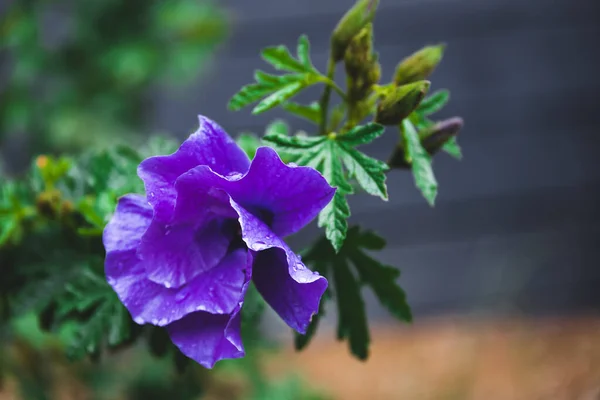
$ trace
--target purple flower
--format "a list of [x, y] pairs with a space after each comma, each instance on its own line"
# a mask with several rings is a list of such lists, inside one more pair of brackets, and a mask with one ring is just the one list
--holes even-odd
[[186, 355], [209, 369], [220, 359], [243, 357], [244, 350], [240, 335], [240, 310], [251, 278], [262, 296], [287, 324], [298, 332], [304, 333], [312, 317], [318, 310], [320, 299], [327, 286], [327, 280], [306, 268], [298, 257], [281, 238], [296, 232], [310, 222], [331, 199], [335, 191], [317, 171], [311, 168], [285, 165], [273, 149], [260, 147], [251, 163], [246, 155], [215, 121], [199, 116], [200, 126], [173, 155], [148, 158], [139, 165], [138, 174], [145, 184], [147, 197], [131, 194], [120, 199], [115, 213], [104, 232], [103, 240], [106, 251], [105, 269], [108, 281], [138, 324], [150, 324], [166, 327], [173, 342]]

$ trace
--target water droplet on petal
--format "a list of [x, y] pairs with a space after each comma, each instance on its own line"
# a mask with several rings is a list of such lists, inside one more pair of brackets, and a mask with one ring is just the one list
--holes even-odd
[[137, 324], [142, 325], [145, 323], [144, 319], [143, 319], [140, 317], [136, 317], [134, 320]]
[[171, 284], [168, 282], [166, 282], [165, 281], [164, 286], [169, 289], [170, 287], [171, 289]]
[[158, 321], [159, 323], [158, 319], [152, 319], [152, 321], [151, 321], [153, 325], [158, 325]]
[[244, 175], [238, 172], [233, 172], [229, 174], [228, 173], [227, 178], [230, 180], [238, 180]]
[[252, 246], [255, 251], [258, 251], [266, 249], [268, 247], [266, 243], [262, 241], [257, 241], [253, 243], [253, 246]]
[[162, 318], [162, 320], [161, 318], [158, 324], [161, 326], [163, 326], [167, 324], [168, 320], [166, 318]]
[[181, 302], [185, 300], [189, 295], [189, 291], [187, 290], [184, 290], [180, 291], [176, 294], [175, 299], [176, 302]]
[[292, 168], [297, 167], [299, 166], [295, 163], [291, 162], [287, 164], [289, 165], [287, 166], [294, 167]]

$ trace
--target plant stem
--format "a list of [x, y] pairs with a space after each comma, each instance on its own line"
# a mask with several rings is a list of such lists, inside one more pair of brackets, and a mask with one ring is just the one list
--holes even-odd
[[332, 88], [343, 100], [347, 102], [347, 98], [346, 94], [343, 90], [343, 89], [338, 86], [334, 81], [328, 78], [323, 76], [321, 80], [324, 83]]
[[[326, 132], [328, 113], [328, 109], [330, 98], [332, 86], [329, 84], [327, 84], [321, 97], [320, 102], [321, 114], [320, 127], [319, 131], [320, 135], [324, 135], [328, 132]], [[328, 61], [327, 74], [327, 79], [333, 83], [334, 83], [335, 69], [335, 63], [331, 57], [330, 57]]]

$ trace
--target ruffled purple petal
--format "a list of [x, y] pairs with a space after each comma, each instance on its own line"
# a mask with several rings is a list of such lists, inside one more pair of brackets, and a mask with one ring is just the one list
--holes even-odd
[[[186, 223], [167, 225], [154, 219], [143, 236], [138, 251], [138, 256], [143, 260], [148, 279], [169, 288], [177, 288], [189, 282], [200, 274], [216, 266], [226, 254], [236, 228], [230, 224], [226, 224], [226, 220], [216, 218], [210, 219], [210, 215], [206, 215], [200, 220], [191, 220]], [[202, 208], [202, 203], [197, 205]]]
[[335, 188], [331, 187], [318, 171], [309, 167], [292, 166], [284, 164], [273, 149], [266, 147], [260, 147], [257, 152], [246, 175], [237, 181], [233, 181], [228, 184], [226, 190], [234, 201], [258, 217], [269, 226], [274, 234], [281, 236], [287, 236], [298, 231], [316, 217], [319, 212], [330, 202], [335, 192]]
[[246, 249], [240, 249], [230, 253], [214, 268], [200, 275], [183, 287], [176, 289], [168, 289], [147, 279], [143, 263], [136, 255], [135, 250], [108, 252], [105, 263], [105, 270], [108, 281], [132, 316], [138, 324], [150, 323], [154, 325], [163, 326], [178, 320], [189, 314], [199, 311], [215, 314], [230, 314], [240, 303], [251, 275], [251, 257]]
[[240, 332], [240, 306], [230, 315], [216, 315], [203, 312], [197, 312], [189, 315], [182, 319], [166, 326], [172, 341], [180, 350], [184, 354], [206, 368], [212, 368], [217, 361], [224, 359], [242, 358], [245, 354]]
[[234, 172], [245, 173], [249, 166], [249, 160], [247, 156], [217, 123], [203, 116], [199, 116], [199, 129], [189, 137], [173, 155], [151, 157], [143, 161], [138, 168], [138, 174], [144, 182], [148, 199], [154, 210], [156, 218], [168, 222], [175, 203], [176, 195], [174, 184], [176, 180], [180, 175], [193, 168], [200, 165], [207, 165], [214, 171], [222, 175], [226, 175]]
[[107, 225], [103, 233], [103, 243], [107, 252], [118, 251], [124, 251], [136, 248], [139, 244], [142, 236], [148, 227], [152, 218], [152, 209], [144, 196], [133, 194], [129, 194], [120, 198], [115, 212], [112, 218]]
[[328, 284], [325, 278], [305, 267], [297, 255], [257, 217], [231, 199], [231, 206], [237, 211], [242, 231], [242, 237], [247, 246], [254, 251], [253, 280], [258, 290], [267, 302], [290, 327], [301, 333], [305, 333], [313, 315], [318, 312], [320, 300]]

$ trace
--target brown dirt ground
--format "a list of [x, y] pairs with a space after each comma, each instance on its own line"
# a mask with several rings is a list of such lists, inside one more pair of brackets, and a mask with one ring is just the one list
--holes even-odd
[[600, 318], [586, 318], [531, 320], [500, 320], [480, 321], [463, 318], [446, 318], [424, 322], [408, 328], [381, 327], [373, 329], [370, 356], [367, 362], [360, 362], [350, 357], [345, 343], [336, 342], [331, 335], [320, 335], [318, 340], [302, 353], [288, 351], [267, 363], [273, 375], [296, 369], [314, 385], [327, 391], [336, 399], [353, 400], [373, 399], [380, 400], [402, 399], [431, 400], [435, 399], [488, 400], [600, 400]]
[[[435, 400], [600, 400], [600, 317], [558, 319], [526, 319], [484, 320], [464, 318], [429, 319], [409, 327], [400, 325], [372, 327], [371, 357], [365, 363], [350, 357], [346, 343], [334, 341], [333, 332], [323, 330], [306, 351], [295, 353], [289, 341], [284, 351], [263, 360], [267, 370], [274, 378], [294, 372], [300, 374], [311, 386], [329, 393], [333, 399], [352, 400], [386, 400], [390, 399]], [[70, 381], [67, 366], [56, 365], [56, 369], [62, 369], [51, 398], [63, 400], [83, 400], [89, 398], [79, 383]], [[6, 380], [0, 391], [0, 400], [18, 400], [11, 380]], [[225, 399], [217, 387], [210, 399]]]

